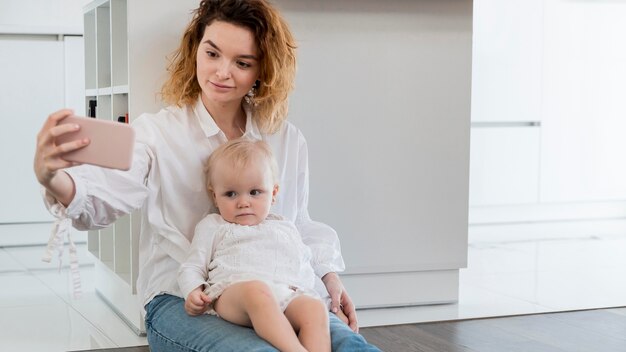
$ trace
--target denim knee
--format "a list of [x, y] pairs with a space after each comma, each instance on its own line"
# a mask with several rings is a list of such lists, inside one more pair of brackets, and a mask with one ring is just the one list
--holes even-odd
[[346, 324], [333, 314], [331, 312], [330, 317], [330, 325], [332, 349], [333, 352], [380, 352], [380, 349], [368, 343], [363, 336], [352, 331]]

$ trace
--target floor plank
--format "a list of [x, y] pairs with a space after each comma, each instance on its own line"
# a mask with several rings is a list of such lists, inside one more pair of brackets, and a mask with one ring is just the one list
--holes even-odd
[[[614, 352], [626, 352], [626, 308], [613, 308], [593, 310], [505, 317], [459, 321], [426, 323], [362, 328], [360, 332], [369, 342], [388, 352], [552, 352], [587, 352], [591, 351]], [[147, 346], [97, 350], [99, 352], [150, 352]]]

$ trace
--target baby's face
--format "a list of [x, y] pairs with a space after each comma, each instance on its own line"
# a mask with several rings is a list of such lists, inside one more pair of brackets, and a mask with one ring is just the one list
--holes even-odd
[[278, 186], [274, 184], [270, 166], [261, 156], [252, 159], [246, 167], [238, 168], [228, 161], [217, 161], [212, 182], [214, 194], [214, 201], [222, 216], [226, 221], [242, 225], [256, 225], [263, 221], [268, 215], [275, 196], [278, 190]]

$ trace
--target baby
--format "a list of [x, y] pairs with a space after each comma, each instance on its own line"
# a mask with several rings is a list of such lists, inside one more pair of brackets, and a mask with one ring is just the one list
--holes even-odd
[[199, 315], [207, 311], [235, 324], [253, 327], [257, 334], [281, 351], [331, 351], [328, 317], [328, 308], [313, 289], [316, 277], [310, 263], [311, 251], [302, 241], [300, 234], [293, 223], [278, 216], [269, 213], [279, 191], [277, 166], [269, 146], [264, 142], [240, 138], [229, 141], [214, 151], [208, 159], [206, 169], [207, 189], [220, 214], [208, 214], [196, 227], [188, 258], [181, 266], [178, 281], [185, 299], [185, 309], [189, 315]]

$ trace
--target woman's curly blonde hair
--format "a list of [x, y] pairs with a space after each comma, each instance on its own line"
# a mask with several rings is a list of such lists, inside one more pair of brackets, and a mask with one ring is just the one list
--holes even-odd
[[179, 47], [173, 54], [168, 68], [169, 78], [161, 89], [162, 98], [166, 103], [180, 106], [192, 104], [198, 99], [201, 89], [196, 76], [196, 54], [206, 27], [215, 21], [223, 21], [249, 29], [254, 35], [259, 51], [259, 80], [251, 106], [256, 123], [263, 132], [272, 133], [278, 130], [288, 115], [288, 96], [293, 89], [296, 67], [296, 47], [294, 38], [286, 22], [277, 9], [265, 0], [202, 0], [184, 33]]

